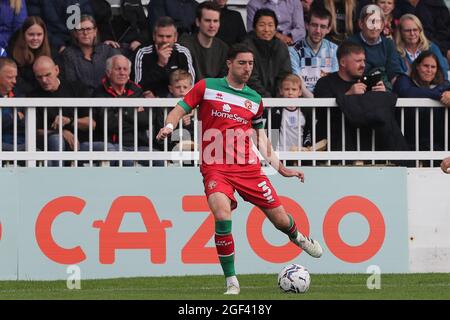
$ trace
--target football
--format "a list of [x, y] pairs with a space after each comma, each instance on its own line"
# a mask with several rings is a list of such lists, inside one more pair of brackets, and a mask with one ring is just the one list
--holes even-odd
[[278, 285], [281, 290], [285, 292], [300, 293], [304, 293], [308, 291], [311, 281], [309, 272], [306, 268], [298, 264], [291, 264], [284, 267], [280, 272], [278, 276]]

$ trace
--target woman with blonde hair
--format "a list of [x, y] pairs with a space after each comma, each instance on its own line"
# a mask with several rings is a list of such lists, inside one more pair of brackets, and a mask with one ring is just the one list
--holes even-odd
[[425, 35], [423, 26], [420, 20], [414, 14], [405, 14], [400, 19], [397, 32], [395, 38], [396, 46], [400, 56], [400, 64], [403, 72], [410, 74], [412, 64], [416, 58], [420, 55], [421, 52], [429, 50], [435, 54], [439, 61], [440, 66], [446, 80], [448, 77], [449, 66], [447, 60], [445, 59], [437, 45], [427, 39], [426, 35]]
[[11, 37], [14, 33], [14, 32], [20, 28], [27, 16], [27, 12], [26, 7], [25, 0], [0, 0], [0, 47], [7, 48]]
[[331, 22], [331, 31], [328, 35], [327, 38], [331, 41], [339, 45], [343, 41], [353, 34], [357, 29], [357, 17], [356, 13], [357, 5], [357, 0], [315, 0], [312, 6], [322, 6], [330, 12], [332, 17]]
[[52, 56], [52, 53], [49, 42], [47, 29], [43, 20], [37, 16], [31, 16], [26, 19], [17, 35], [17, 38], [9, 51], [11, 56], [18, 65], [18, 73], [19, 77], [18, 82], [18, 86], [25, 95], [38, 87], [32, 68], [33, 64], [38, 57], [43, 56]]

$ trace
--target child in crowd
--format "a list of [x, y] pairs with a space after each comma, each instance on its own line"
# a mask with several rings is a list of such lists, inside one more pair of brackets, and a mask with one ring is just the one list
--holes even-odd
[[[169, 92], [168, 98], [178, 98], [182, 99], [186, 94], [193, 86], [193, 80], [191, 75], [185, 70], [181, 69], [177, 69], [169, 75], [169, 83], [168, 88]], [[179, 150], [180, 148], [184, 151], [192, 151], [194, 144], [194, 120], [193, 122], [194, 111], [182, 117], [183, 127], [183, 136], [182, 138], [183, 142], [181, 147], [180, 145], [175, 143], [180, 140], [178, 134], [172, 135], [172, 139], [176, 140], [171, 146], [171, 150]]]
[[[277, 148], [278, 151], [288, 151], [301, 150], [305, 143], [305, 138], [304, 134], [308, 130], [305, 130], [306, 121], [304, 113], [300, 109], [299, 107], [284, 107], [282, 110], [279, 141]], [[294, 74], [287, 74], [281, 82], [279, 89], [280, 96], [284, 98], [298, 98], [302, 96], [302, 79], [298, 76]]]
[[394, 32], [396, 31], [398, 23], [398, 19], [394, 19], [393, 14], [393, 13], [395, 6], [395, 0], [376, 0], [376, 4], [381, 8], [383, 13], [385, 17], [385, 22], [384, 29], [382, 34], [386, 37], [392, 39], [394, 38]]

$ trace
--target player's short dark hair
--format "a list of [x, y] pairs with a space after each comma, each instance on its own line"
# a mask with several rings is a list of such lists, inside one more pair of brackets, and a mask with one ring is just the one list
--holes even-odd
[[359, 44], [349, 41], [344, 41], [339, 46], [337, 52], [337, 58], [339, 62], [342, 58], [351, 54], [354, 54], [365, 53], [364, 48]]
[[153, 31], [155, 33], [158, 28], [161, 28], [173, 26], [176, 29], [175, 23], [173, 19], [171, 17], [167, 16], [160, 16], [162, 17], [158, 18], [155, 24]]
[[199, 20], [201, 20], [203, 11], [203, 9], [215, 11], [220, 13], [221, 11], [221, 7], [216, 3], [212, 1], [204, 1], [197, 6], [196, 13], [196, 18]]
[[327, 19], [328, 21], [328, 26], [330, 26], [332, 21], [332, 16], [330, 12], [325, 8], [320, 6], [313, 6], [311, 9], [307, 18], [307, 22], [310, 23], [311, 17], [313, 16], [320, 19]]
[[238, 43], [233, 45], [229, 48], [227, 56], [227, 60], [231, 60], [235, 59], [238, 54], [241, 53], [252, 53], [253, 57], [254, 55], [254, 53], [252, 49], [248, 46], [242, 43]]
[[258, 10], [257, 10], [254, 16], [253, 21], [253, 29], [255, 29], [257, 23], [261, 17], [266, 16], [272, 17], [274, 20], [275, 26], [277, 29], [278, 25], [278, 20], [274, 11], [270, 9], [266, 8], [262, 8]]

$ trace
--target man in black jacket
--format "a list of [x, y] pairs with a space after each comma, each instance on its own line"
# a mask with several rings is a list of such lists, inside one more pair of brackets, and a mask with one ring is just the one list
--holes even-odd
[[136, 55], [134, 63], [134, 81], [141, 86], [144, 91], [144, 96], [149, 97], [155, 96], [160, 97], [167, 97], [170, 73], [178, 69], [182, 69], [188, 71], [195, 80], [195, 73], [192, 59], [190, 51], [185, 47], [177, 43], [177, 32], [173, 20], [169, 17], [161, 17], [157, 22], [153, 34], [154, 44], [139, 49]]
[[195, 29], [195, 21], [196, 9], [199, 3], [194, 0], [151, 0], [149, 6], [149, 18], [150, 28], [154, 28], [156, 22], [160, 17], [167, 16], [171, 17], [174, 21], [177, 30], [179, 35], [184, 33], [191, 34]]
[[[17, 136], [14, 138], [14, 114], [15, 112], [13, 108], [3, 106], [0, 111], [1, 115], [1, 128], [0, 132], [2, 135], [0, 142], [1, 146], [1, 151], [13, 151], [15, 146], [17, 150], [21, 151], [25, 150], [25, 114], [23, 109], [19, 108], [18, 107], [16, 120], [17, 122]], [[17, 93], [15, 89], [17, 76], [18, 72], [17, 65], [13, 60], [5, 57], [0, 57], [0, 97], [16, 97]]]
[[217, 37], [225, 42], [229, 47], [236, 43], [242, 42], [245, 38], [246, 34], [246, 30], [244, 22], [242, 16], [240, 12], [234, 10], [230, 10], [227, 6], [228, 0], [212, 0], [216, 3], [221, 7], [220, 20], [220, 27], [218, 32]]
[[[371, 86], [366, 80], [361, 81], [365, 67], [365, 57], [364, 48], [358, 44], [344, 41], [338, 49], [337, 54], [339, 65], [339, 71], [323, 77], [317, 82], [314, 93], [315, 97], [328, 98], [336, 98], [339, 108], [331, 109], [331, 134], [328, 138], [326, 134], [327, 128], [326, 112], [318, 112], [317, 134], [320, 139], [327, 138], [332, 151], [351, 150], [356, 150], [356, 128], [360, 128], [361, 145], [359, 150], [371, 150], [371, 131], [375, 128], [377, 145], [384, 150], [399, 151], [407, 151], [407, 144], [395, 120], [394, 111], [396, 96], [387, 92], [384, 83], [380, 80]], [[342, 147], [342, 111], [345, 115], [345, 145]]]
[[223, 41], [217, 37], [220, 25], [220, 16], [221, 8], [215, 3], [210, 1], [206, 1], [197, 6], [196, 17], [195, 21], [198, 28], [198, 32], [189, 35], [185, 34], [180, 39], [181, 44], [188, 48], [193, 58], [194, 64], [195, 74], [194, 83], [205, 78], [213, 78], [225, 76], [227, 72], [226, 61], [228, 50], [228, 45]]
[[[342, 43], [337, 50], [337, 57], [339, 65], [339, 70], [319, 79], [314, 90], [314, 97], [321, 98], [337, 98], [343, 95], [359, 95], [363, 94], [368, 90], [367, 85], [358, 80], [363, 76], [365, 68], [365, 52], [363, 47], [358, 44], [347, 41]], [[330, 111], [330, 119], [331, 133], [329, 137], [327, 135], [327, 114], [324, 108], [317, 109], [317, 140], [327, 139], [331, 151], [352, 150], [356, 150], [356, 138], [351, 126], [347, 120], [345, 123], [345, 129], [346, 133], [345, 146], [342, 145], [342, 110], [333, 107]], [[381, 81], [370, 89], [376, 91], [386, 91], [383, 82]]]
[[[141, 107], [132, 107], [122, 108], [122, 126], [119, 121], [121, 111], [119, 107], [107, 108], [107, 134], [108, 150], [121, 151], [148, 151], [150, 146], [150, 139], [155, 136], [150, 129], [159, 130], [163, 125], [164, 120], [161, 114], [153, 114], [153, 124], [152, 129], [149, 125], [149, 113], [148, 109]], [[139, 85], [130, 80], [131, 64], [128, 58], [122, 55], [116, 55], [106, 60], [106, 76], [102, 81], [102, 85], [95, 90], [94, 97], [107, 98], [143, 98], [143, 92]], [[98, 116], [99, 120], [97, 126], [95, 136], [97, 146], [92, 149], [102, 151], [104, 150], [104, 138], [103, 134], [105, 129], [104, 116], [105, 109], [103, 107]], [[135, 118], [137, 116], [137, 140], [135, 140], [134, 130]], [[133, 166], [133, 161], [123, 161], [123, 166]], [[157, 166], [164, 165], [158, 161], [154, 161], [152, 165]], [[82, 145], [83, 152], [89, 146]]]
[[[59, 108], [48, 108], [47, 109], [47, 126], [44, 127], [45, 108], [37, 108], [37, 147], [42, 150], [47, 151], [57, 151], [74, 150], [79, 148], [79, 144], [88, 140], [89, 126], [89, 108], [78, 108], [77, 119], [77, 137], [75, 134], [75, 115], [73, 107], [62, 107], [60, 115]], [[40, 87], [28, 95], [32, 97], [53, 98], [77, 98], [88, 97], [88, 91], [86, 87], [80, 83], [66, 81], [59, 78], [59, 68], [50, 57], [45, 56], [41, 56], [35, 60], [33, 67], [33, 71]], [[48, 166], [58, 166], [58, 161], [50, 160]], [[44, 137], [47, 133], [47, 149], [45, 148]], [[92, 121], [92, 127], [95, 128], [95, 118]]]

